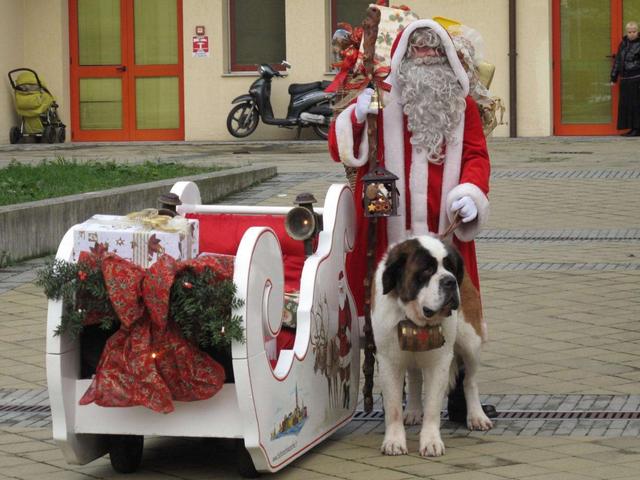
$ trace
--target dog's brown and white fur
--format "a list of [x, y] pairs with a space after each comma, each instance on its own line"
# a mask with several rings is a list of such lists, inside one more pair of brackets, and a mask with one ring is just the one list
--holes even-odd
[[[379, 373], [384, 402], [386, 430], [381, 452], [388, 455], [408, 454], [404, 424], [417, 424], [422, 420], [418, 451], [424, 456], [439, 456], [444, 454], [445, 448], [440, 433], [440, 415], [443, 399], [458, 370], [453, 356], [458, 356], [465, 364], [464, 390], [468, 409], [467, 424], [470, 429], [487, 430], [494, 426], [482, 409], [476, 380], [481, 342], [481, 317], [479, 299], [469, 280], [465, 280], [463, 261], [456, 249], [431, 236], [421, 236], [406, 240], [391, 247], [378, 266], [372, 292], [372, 324], [377, 350]], [[441, 324], [446, 343], [440, 348], [423, 352], [404, 351], [400, 349], [397, 333], [397, 323], [407, 318], [420, 326]], [[402, 405], [403, 383], [408, 370], [407, 406], [403, 416]], [[424, 380], [424, 400], [422, 389]]]

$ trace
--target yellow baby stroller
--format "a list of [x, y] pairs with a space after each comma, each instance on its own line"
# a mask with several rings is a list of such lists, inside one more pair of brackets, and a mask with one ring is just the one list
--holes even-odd
[[12, 87], [15, 93], [15, 103], [16, 111], [21, 118], [21, 123], [19, 127], [12, 127], [10, 131], [10, 144], [16, 144], [24, 137], [34, 137], [36, 141], [44, 141], [48, 143], [58, 142], [63, 143], [66, 137], [66, 127], [61, 121], [57, 112], [58, 105], [44, 83], [39, 77], [35, 71], [27, 68], [19, 68], [9, 72], [8, 76]]

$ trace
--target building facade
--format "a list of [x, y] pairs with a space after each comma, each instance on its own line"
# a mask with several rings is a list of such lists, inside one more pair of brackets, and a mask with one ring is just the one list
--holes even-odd
[[[0, 0], [0, 64], [5, 72], [20, 67], [31, 67], [45, 79], [50, 91], [57, 97], [63, 121], [68, 125], [67, 141], [232, 140], [226, 129], [226, 119], [233, 98], [244, 93], [256, 77], [255, 64], [286, 59], [293, 65], [284, 79], [273, 79], [272, 103], [276, 116], [286, 116], [288, 84], [332, 79], [330, 38], [337, 21], [355, 22], [364, 12], [365, 0]], [[405, 0], [401, 1], [421, 17], [444, 16], [479, 30], [485, 41], [485, 59], [496, 66], [491, 93], [502, 98], [512, 124], [497, 127], [494, 136], [605, 135], [615, 133], [617, 87], [609, 85], [611, 58], [622, 36], [625, 22], [640, 19], [640, 0]], [[8, 81], [0, 95], [0, 143], [9, 143], [8, 129], [18, 122]], [[261, 125], [249, 139], [295, 139], [295, 131]], [[315, 138], [309, 131], [305, 138]]]

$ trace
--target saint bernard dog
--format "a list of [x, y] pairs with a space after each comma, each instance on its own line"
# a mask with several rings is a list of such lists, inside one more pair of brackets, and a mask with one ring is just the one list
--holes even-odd
[[[463, 360], [466, 372], [464, 386], [467, 408], [467, 427], [473, 430], [490, 430], [493, 425], [482, 409], [476, 379], [481, 343], [480, 327], [481, 317], [480, 299], [470, 280], [465, 277], [462, 258], [455, 248], [432, 236], [418, 236], [391, 246], [379, 264], [372, 287], [372, 320], [385, 413], [385, 434], [381, 449], [382, 453], [389, 455], [408, 454], [404, 424], [422, 424], [419, 441], [419, 453], [423, 456], [442, 456], [446, 449], [440, 435], [440, 414], [443, 400], [457, 373], [456, 357]], [[401, 349], [397, 323], [408, 319], [418, 327], [435, 327], [445, 339], [442, 346], [424, 351], [409, 351]], [[407, 404], [403, 415], [402, 405], [404, 378], [408, 370]]]

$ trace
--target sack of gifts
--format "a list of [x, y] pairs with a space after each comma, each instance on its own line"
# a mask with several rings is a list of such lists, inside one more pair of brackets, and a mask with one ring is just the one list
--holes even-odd
[[433, 19], [442, 25], [450, 34], [463, 66], [469, 77], [469, 93], [476, 102], [479, 108], [485, 136], [489, 135], [498, 125], [504, 125], [503, 120], [505, 109], [502, 99], [491, 95], [489, 91], [496, 67], [484, 59], [484, 41], [478, 31], [456, 21], [443, 17], [434, 17]]

